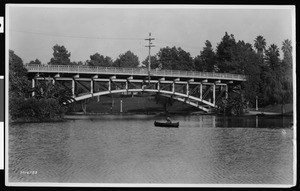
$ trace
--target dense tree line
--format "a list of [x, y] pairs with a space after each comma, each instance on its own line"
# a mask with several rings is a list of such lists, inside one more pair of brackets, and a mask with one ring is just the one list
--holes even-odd
[[[229, 35], [226, 31], [214, 50], [210, 41], [206, 40], [203, 48], [196, 57], [192, 57], [189, 52], [187, 52], [180, 47], [165, 47], [160, 49], [158, 53], [150, 57], [152, 69], [167, 70], [194, 70], [204, 72], [216, 72], [242, 74], [247, 75], [247, 81], [242, 84], [242, 97], [235, 94], [231, 96], [232, 100], [226, 100], [226, 103], [236, 103], [238, 99], [243, 103], [247, 103], [254, 108], [257, 96], [261, 107], [271, 104], [279, 104], [283, 105], [292, 102], [292, 47], [290, 39], [284, 40], [281, 49], [283, 53], [283, 59], [280, 59], [279, 48], [276, 44], [272, 44], [267, 47], [266, 39], [262, 36], [257, 36], [254, 40], [254, 46], [242, 40], [236, 40], [233, 34]], [[65, 47], [56, 44], [53, 48], [53, 56], [47, 64], [52, 65], [81, 65], [111, 67], [144, 67], [148, 68], [149, 57], [147, 57], [140, 63], [138, 56], [129, 50], [121, 55], [115, 60], [108, 56], [104, 56], [97, 52], [90, 56], [90, 60], [75, 62], [70, 62], [71, 53]], [[28, 84], [24, 76], [25, 71], [22, 68], [22, 60], [11, 51], [10, 54], [10, 70], [11, 68], [10, 77], [11, 80], [10, 87], [12, 91], [12, 97], [17, 97], [13, 94], [26, 94], [26, 89]], [[41, 64], [41, 62], [37, 59], [27, 64]], [[20, 77], [19, 81], [15, 79]], [[238, 109], [234, 109], [239, 113]]]
[[[284, 40], [282, 45], [283, 59], [280, 58], [278, 45], [272, 44], [267, 47], [266, 45], [266, 41], [263, 36], [257, 36], [254, 40], [254, 47], [249, 43], [240, 40], [236, 41], [233, 34], [230, 35], [226, 32], [220, 43], [218, 43], [215, 52], [212, 46], [211, 42], [207, 40], [203, 49], [197, 57], [193, 58], [186, 52], [180, 48], [172, 47], [161, 48], [157, 54], [151, 57], [151, 68], [168, 69], [191, 70], [206, 72], [216, 72], [242, 74], [247, 75], [247, 81], [242, 84], [243, 93], [244, 97], [242, 103], [245, 99], [253, 108], [255, 106], [256, 96], [258, 97], [260, 106], [262, 107], [271, 104], [281, 104], [283, 109], [284, 104], [292, 102], [292, 51], [291, 40]], [[142, 63], [147, 66], [149, 60], [148, 56]]]
[[[62, 87], [55, 86], [50, 82], [42, 82], [38, 84], [35, 88], [32, 88], [27, 76], [27, 69], [24, 67], [22, 59], [14, 53], [11, 49], [9, 53], [9, 109], [10, 119], [18, 121], [18, 120], [25, 121], [42, 121], [61, 120], [66, 110], [66, 106], [64, 105], [68, 100], [73, 99], [69, 91]], [[40, 64], [39, 60], [34, 62], [35, 63], [30, 62], [29, 64]]]

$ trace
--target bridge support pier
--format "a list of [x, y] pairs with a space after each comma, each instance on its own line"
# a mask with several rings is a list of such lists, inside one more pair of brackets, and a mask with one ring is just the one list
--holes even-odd
[[90, 87], [90, 93], [93, 94], [94, 92], [94, 81], [95, 80], [91, 79], [90, 85], [91, 89]]
[[213, 83], [213, 98], [212, 103], [215, 107], [215, 103], [216, 91], [216, 85], [217, 84]]
[[174, 95], [175, 91], [175, 81], [173, 81], [172, 86], [172, 92]]
[[203, 92], [202, 87], [203, 89], [202, 84], [201, 82], [199, 86], [201, 86], [199, 88], [200, 96], [200, 100], [202, 100], [202, 96]]
[[[35, 88], [36, 79], [34, 77], [32, 80], [32, 88]], [[35, 92], [33, 90], [32, 95], [32, 97], [35, 96]]]
[[108, 91], [111, 92], [111, 79], [109, 79], [108, 84]]
[[72, 79], [72, 96], [75, 97], [75, 81], [76, 80]]
[[228, 85], [226, 83], [225, 88], [225, 98], [228, 99]]
[[158, 80], [157, 85], [157, 89], [159, 93], [160, 91], [160, 80]]
[[128, 78], [125, 83], [126, 94], [128, 94]]
[[187, 82], [186, 87], [186, 95], [189, 96], [189, 82]]

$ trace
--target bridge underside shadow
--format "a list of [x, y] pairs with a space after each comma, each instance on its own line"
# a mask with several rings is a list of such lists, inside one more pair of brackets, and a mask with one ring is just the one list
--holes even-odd
[[[217, 83], [204, 83], [188, 81], [178, 81], [156, 80], [147, 81], [143, 80], [131, 80], [111, 79], [107, 81], [97, 81], [93, 80], [89, 82], [82, 82], [74, 80], [72, 83], [72, 87], [73, 97], [75, 101], [85, 100], [94, 97], [101, 96], [111, 94], [124, 94], [122, 95], [132, 94], [136, 92], [155, 93], [187, 104], [197, 108], [206, 112], [210, 112], [211, 108], [217, 107], [217, 104], [222, 97], [226, 97], [228, 89], [227, 84]], [[76, 93], [81, 86], [81, 92], [85, 88], [85, 92], [80, 93]]]
[[200, 100], [200, 99], [193, 96], [188, 96], [184, 94], [178, 93], [175, 92], [175, 93], [168, 91], [161, 91], [149, 89], [136, 89], [132, 90], [119, 90], [105, 91], [92, 94], [89, 93], [89, 94], [82, 95], [78, 97], [75, 97], [75, 100], [78, 101], [88, 99], [94, 97], [112, 94], [118, 94], [136, 92], [141, 92], [154, 93], [158, 93], [158, 94], [187, 104], [197, 108], [206, 112], [208, 112], [211, 110], [207, 107], [215, 107], [213, 104], [205, 100]]
[[[48, 79], [49, 83], [58, 84], [63, 86], [70, 90], [73, 98], [66, 104], [87, 99], [94, 97], [98, 97], [111, 94], [121, 94], [125, 95], [132, 94], [136, 92], [155, 93], [192, 106], [206, 112], [210, 112], [212, 108], [217, 108], [218, 103], [223, 97], [227, 97], [228, 88], [227, 84], [223, 83], [202, 82], [186, 81], [149, 80], [150, 82], [146, 80], [135, 80], [113, 79], [91, 79], [89, 80], [85, 79], [63, 78], [54, 78]], [[40, 81], [48, 81], [44, 78], [35, 78], [33, 84], [37, 85], [38, 82], [43, 83]]]

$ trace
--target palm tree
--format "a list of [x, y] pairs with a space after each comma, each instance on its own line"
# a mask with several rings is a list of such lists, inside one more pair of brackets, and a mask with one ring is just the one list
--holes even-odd
[[281, 71], [280, 68], [278, 68], [280, 65], [280, 61], [279, 56], [280, 56], [279, 52], [279, 48], [275, 44], [271, 44], [266, 51], [266, 60], [268, 64], [268, 65], [272, 70], [276, 70]]
[[275, 44], [271, 44], [268, 50], [268, 51], [273, 53], [274, 55], [279, 56], [279, 49], [277, 45]]
[[258, 35], [254, 41], [255, 43], [254, 42], [254, 46], [257, 50], [257, 53], [261, 55], [261, 56], [263, 55], [263, 51], [265, 50], [266, 45], [266, 41], [263, 36], [259, 35], [259, 37]]
[[285, 40], [284, 40], [282, 44], [282, 48], [281, 48], [284, 54], [285, 53], [290, 53], [291, 54], [292, 53], [292, 49], [291, 40], [287, 39]]
[[284, 56], [283, 60], [288, 66], [289, 67], [291, 68], [292, 66], [292, 48], [291, 41], [287, 39], [283, 41], [281, 50], [283, 51]]
[[281, 50], [282, 50], [284, 55], [283, 58], [282, 63], [282, 67], [284, 71], [284, 79], [283, 86], [285, 90], [285, 95], [287, 95], [286, 100], [288, 100], [288, 98], [292, 99], [293, 89], [293, 71], [292, 67], [293, 63], [292, 52], [292, 48], [291, 41], [287, 39], [283, 41]]

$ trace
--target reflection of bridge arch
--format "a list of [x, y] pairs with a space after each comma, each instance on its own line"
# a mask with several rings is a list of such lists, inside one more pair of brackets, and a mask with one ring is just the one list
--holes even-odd
[[220, 73], [213, 73], [190, 71], [160, 70], [151, 70], [151, 75], [149, 81], [148, 72], [143, 68], [119, 68], [99, 67], [77, 66], [35, 65], [26, 65], [28, 72], [28, 76], [32, 81], [32, 87], [35, 87], [39, 80], [51, 80], [53, 84], [61, 84], [72, 91], [73, 98], [77, 101], [87, 99], [92, 97], [118, 93], [125, 94], [132, 92], [148, 92], [157, 93], [188, 104], [208, 112], [210, 107], [216, 107], [219, 100], [223, 97], [227, 97], [228, 88], [228, 84], [235, 86], [246, 80], [245, 76], [236, 74]]

